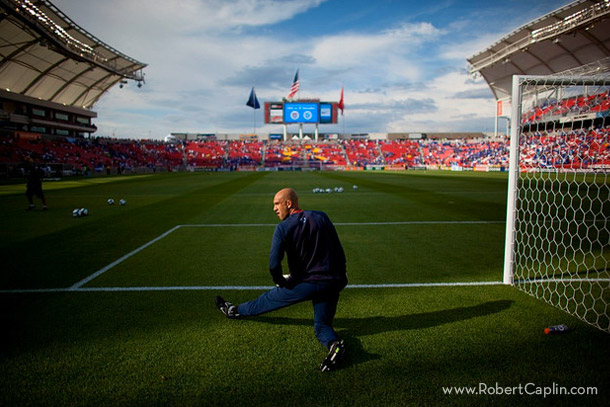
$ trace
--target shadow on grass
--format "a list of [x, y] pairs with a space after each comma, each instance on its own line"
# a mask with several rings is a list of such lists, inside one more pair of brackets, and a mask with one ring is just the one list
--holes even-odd
[[[341, 337], [345, 339], [348, 351], [346, 359], [346, 365], [352, 365], [379, 358], [382, 356], [368, 353], [363, 347], [358, 337], [388, 332], [429, 328], [451, 323], [494, 314], [508, 309], [515, 302], [511, 300], [499, 300], [497, 301], [490, 301], [470, 307], [461, 307], [429, 312], [396, 316], [378, 316], [358, 318], [336, 318], [333, 325], [340, 333]], [[245, 320], [276, 325], [290, 325], [313, 326], [313, 319], [294, 318], [286, 317], [256, 316]]]

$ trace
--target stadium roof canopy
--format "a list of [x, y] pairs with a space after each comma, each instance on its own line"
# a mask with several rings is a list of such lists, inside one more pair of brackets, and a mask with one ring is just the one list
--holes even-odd
[[139, 87], [144, 81], [142, 70], [147, 65], [117, 51], [80, 27], [47, 0], [0, 0], [0, 88], [16, 93], [70, 106], [91, 109], [94, 103], [110, 88], [118, 82], [124, 83], [128, 79], [136, 81]]
[[511, 98], [512, 75], [536, 75], [567, 74], [571, 73], [583, 75], [594, 74], [610, 70], [610, 0], [579, 0], [571, 3], [537, 19], [517, 29], [499, 40], [484, 50], [467, 59], [470, 65], [469, 70], [471, 74], [480, 73], [489, 85], [497, 100]]

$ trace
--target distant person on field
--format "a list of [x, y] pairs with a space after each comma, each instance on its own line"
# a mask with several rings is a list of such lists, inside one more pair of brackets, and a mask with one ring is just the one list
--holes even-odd
[[40, 167], [36, 166], [31, 166], [27, 179], [26, 192], [26, 196], [28, 200], [29, 204], [27, 210], [31, 210], [35, 208], [35, 205], [33, 201], [33, 196], [35, 195], [41, 199], [42, 205], [42, 209], [45, 210], [47, 209], [46, 200], [42, 188], [42, 178], [44, 177], [44, 173]]
[[[323, 372], [336, 368], [345, 350], [345, 345], [332, 327], [341, 290], [347, 285], [345, 254], [334, 226], [328, 216], [320, 211], [306, 210], [300, 209], [297, 195], [294, 190], [287, 188], [281, 190], [274, 196], [273, 205], [274, 211], [281, 221], [276, 227], [273, 237], [269, 263], [270, 273], [276, 287], [264, 293], [255, 300], [235, 305], [217, 295], [215, 304], [223, 314], [229, 318], [254, 316], [266, 313], [311, 299], [314, 311], [314, 330], [317, 338], [329, 351], [320, 368]], [[282, 261], [286, 252], [290, 274], [282, 275]]]

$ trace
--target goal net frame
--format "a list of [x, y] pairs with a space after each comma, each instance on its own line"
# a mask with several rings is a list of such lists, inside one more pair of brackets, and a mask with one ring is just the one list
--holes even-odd
[[[526, 171], [521, 167], [520, 154], [527, 138], [525, 129], [532, 131], [532, 122], [526, 124], [523, 115], [524, 105], [536, 100], [540, 94], [556, 92], [555, 96], [562, 95], [562, 90], [610, 87], [610, 75], [604, 72], [603, 76], [514, 76], [512, 84], [510, 146], [504, 269], [503, 282], [557, 307], [610, 334], [610, 168], [595, 168], [588, 164], [579, 168], [558, 166], [538, 167], [534, 165]], [[564, 116], [560, 125], [556, 126], [557, 121], [551, 123], [552, 137], [564, 137], [566, 128], [571, 129], [579, 119], [581, 132], [586, 131], [584, 117], [575, 114]], [[610, 112], [598, 116], [604, 126], [610, 126]], [[547, 123], [540, 121], [546, 135], [550, 135]], [[537, 140], [529, 133], [530, 141], [540, 142], [541, 138]]]

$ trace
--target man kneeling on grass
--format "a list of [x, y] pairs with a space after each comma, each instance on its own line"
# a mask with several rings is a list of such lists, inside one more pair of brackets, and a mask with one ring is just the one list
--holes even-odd
[[[329, 350], [320, 367], [323, 372], [336, 368], [345, 351], [345, 345], [332, 327], [341, 290], [347, 285], [345, 254], [334, 226], [326, 214], [321, 211], [300, 210], [297, 193], [289, 187], [281, 190], [274, 196], [273, 209], [281, 221], [277, 226], [274, 232], [270, 254], [270, 272], [276, 287], [265, 293], [255, 300], [236, 305], [226, 301], [220, 296], [216, 296], [216, 306], [227, 318], [234, 318], [260, 315], [301, 302], [311, 300], [314, 308], [314, 328], [317, 339]], [[286, 252], [290, 274], [283, 276], [281, 264]]]

